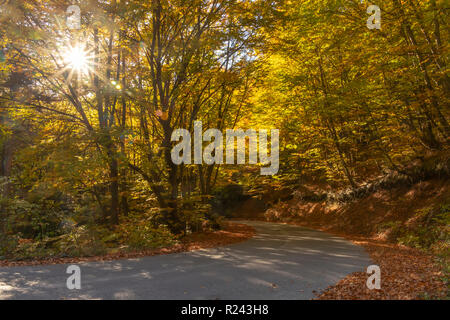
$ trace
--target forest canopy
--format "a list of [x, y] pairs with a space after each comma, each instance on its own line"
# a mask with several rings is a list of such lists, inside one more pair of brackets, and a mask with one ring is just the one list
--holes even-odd
[[[300, 184], [312, 181], [328, 189], [356, 189], [369, 181], [390, 173], [413, 175], [417, 166], [426, 167], [430, 160], [448, 157], [450, 126], [448, 54], [449, 50], [448, 2], [441, 0], [380, 0], [375, 5], [380, 8], [380, 28], [368, 28], [368, 7], [376, 3], [357, 0], [277, 0], [161, 0], [11, 1], [0, 2], [0, 256], [49, 249], [68, 254], [95, 254], [110, 243], [139, 247], [156, 246], [171, 242], [176, 236], [206, 228], [219, 228], [224, 215], [219, 206], [222, 199], [237, 199], [251, 189], [286, 181]], [[279, 130], [279, 172], [273, 176], [260, 176], [261, 164], [185, 163], [175, 164], [170, 153], [176, 143], [171, 139], [175, 129], [183, 128], [193, 135], [195, 121], [202, 121], [203, 132], [209, 129]], [[22, 245], [29, 238], [35, 247]]]

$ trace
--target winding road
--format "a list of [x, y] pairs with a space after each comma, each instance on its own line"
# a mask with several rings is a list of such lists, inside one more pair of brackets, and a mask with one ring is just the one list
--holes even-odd
[[190, 252], [114, 261], [80, 263], [81, 273], [81, 290], [69, 290], [66, 286], [66, 280], [70, 275], [66, 273], [67, 265], [30, 266], [22, 267], [0, 267], [0, 299], [178, 299], [230, 299], [234, 300], [247, 299], [263, 300], [268, 299], [310, 299], [314, 297], [313, 291], [319, 291], [337, 282], [352, 272], [365, 270], [371, 263], [370, 259], [363, 249], [344, 239], [325, 233], [297, 226], [262, 222], [243, 221], [256, 229], [256, 236], [250, 240], [229, 246]]

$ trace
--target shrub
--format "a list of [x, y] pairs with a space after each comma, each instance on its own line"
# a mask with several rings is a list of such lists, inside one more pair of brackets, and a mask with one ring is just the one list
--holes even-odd
[[105, 254], [107, 250], [106, 245], [101, 241], [99, 233], [94, 229], [87, 226], [74, 226], [69, 232], [55, 239], [47, 239], [47, 246], [52, 246], [59, 255], [75, 257], [86, 256], [93, 256]]
[[5, 233], [19, 235], [23, 238], [32, 239], [43, 239], [47, 237], [54, 237], [62, 234], [59, 226], [64, 219], [71, 214], [70, 210], [56, 198], [49, 197], [45, 198], [38, 198], [30, 196], [26, 199], [6, 198], [0, 198], [0, 225]]
[[450, 203], [445, 203], [437, 207], [431, 206], [417, 211], [417, 212], [414, 218], [415, 220], [413, 224], [403, 228], [401, 234], [398, 238], [397, 241], [402, 244], [413, 247], [425, 249], [433, 249], [433, 247], [437, 249], [441, 247], [448, 247], [450, 231]]
[[146, 217], [140, 216], [131, 216], [117, 227], [114, 235], [110, 233], [108, 241], [113, 239], [119, 241], [119, 243], [128, 247], [131, 249], [149, 249], [162, 247], [175, 244], [175, 236], [166, 228], [161, 226], [159, 227], [155, 227], [152, 217]]

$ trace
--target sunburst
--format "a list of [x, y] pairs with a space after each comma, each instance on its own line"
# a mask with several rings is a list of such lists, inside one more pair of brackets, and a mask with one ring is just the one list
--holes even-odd
[[64, 57], [68, 67], [78, 72], [84, 73], [88, 73], [89, 71], [89, 60], [87, 52], [84, 51], [80, 46], [76, 46], [76, 47], [69, 48]]
[[83, 44], [77, 44], [73, 46], [69, 45], [62, 53], [62, 59], [64, 64], [64, 68], [62, 72], [66, 73], [67, 80], [71, 80], [74, 75], [79, 79], [83, 76], [88, 76], [93, 73], [94, 61], [94, 56], [91, 51], [85, 49]]

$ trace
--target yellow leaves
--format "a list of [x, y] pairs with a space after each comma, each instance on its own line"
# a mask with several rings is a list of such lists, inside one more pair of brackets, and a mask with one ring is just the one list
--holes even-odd
[[298, 148], [298, 146], [294, 144], [287, 144], [286, 147], [286, 149], [290, 150], [294, 150]]

